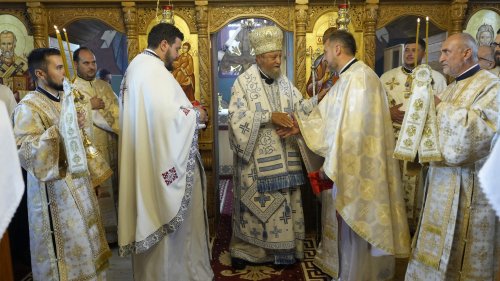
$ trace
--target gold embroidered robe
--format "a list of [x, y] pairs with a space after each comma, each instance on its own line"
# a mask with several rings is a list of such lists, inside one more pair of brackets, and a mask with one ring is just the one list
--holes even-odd
[[[417, 162], [400, 161], [403, 188], [409, 227], [411, 232], [414, 232], [417, 225], [423, 198], [423, 184], [422, 177], [426, 176], [422, 169], [421, 164]], [[409, 74], [402, 66], [390, 70], [383, 74], [380, 78], [388, 97], [389, 107], [399, 104], [403, 104], [400, 110], [405, 110], [409, 102], [411, 93], [411, 71]], [[433, 80], [432, 85], [435, 94], [442, 92], [446, 87], [447, 83], [445, 77], [437, 71], [433, 70], [432, 75]], [[398, 139], [401, 124], [393, 122], [394, 134], [396, 140]]]
[[118, 155], [119, 109], [117, 97], [108, 83], [102, 80], [96, 79], [88, 81], [78, 77], [74, 80], [74, 84], [78, 91], [85, 95], [87, 101], [96, 96], [104, 101], [105, 105], [105, 109], [92, 110], [87, 115], [89, 122], [93, 125], [90, 133], [93, 145], [97, 148], [111, 168], [113, 172], [113, 176], [101, 183], [98, 188], [98, 200], [105, 228], [108, 243], [117, 242], [117, 218], [116, 201], [118, 189], [118, 166], [117, 168]]
[[27, 185], [28, 211], [31, 257], [33, 276], [34, 280], [101, 280], [106, 277], [104, 270], [108, 264], [108, 259], [111, 255], [106, 239], [98, 207], [97, 199], [89, 177], [73, 178], [71, 174], [66, 173], [66, 158], [62, 138], [59, 132], [59, 123], [61, 106], [59, 102], [53, 101], [41, 93], [35, 91], [27, 94], [15, 109], [14, 116], [14, 129], [21, 165], [28, 172]]
[[[387, 101], [383, 88], [376, 74], [362, 62], [358, 61], [351, 65], [345, 72], [340, 74], [340, 78], [309, 116], [299, 116], [298, 121], [304, 139], [311, 150], [325, 158], [324, 171], [337, 187], [337, 192], [334, 203], [337, 211], [352, 230], [371, 245], [397, 257], [409, 256], [409, 236], [399, 171], [396, 160], [392, 158], [394, 147], [394, 139]], [[330, 269], [329, 275], [334, 273], [334, 277], [339, 273], [338, 269]]]
[[496, 257], [498, 245], [497, 220], [482, 191], [479, 187], [477, 174], [489, 153], [491, 141], [496, 131], [498, 108], [496, 97], [500, 94], [500, 80], [486, 70], [480, 70], [472, 76], [451, 84], [439, 95], [442, 101], [436, 108], [440, 150], [445, 161], [439, 162], [431, 162], [426, 183], [426, 197], [422, 215], [417, 230], [405, 280], [493, 280], [494, 269], [498, 264]]

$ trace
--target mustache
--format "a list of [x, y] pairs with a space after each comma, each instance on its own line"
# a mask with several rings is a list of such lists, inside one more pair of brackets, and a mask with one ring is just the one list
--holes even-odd
[[0, 51], [0, 55], [1, 55], [6, 58], [12, 58], [14, 54], [12, 51]]

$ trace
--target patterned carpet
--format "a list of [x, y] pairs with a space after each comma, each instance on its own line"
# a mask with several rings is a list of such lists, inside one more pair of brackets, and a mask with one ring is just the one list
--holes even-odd
[[268, 264], [249, 266], [242, 270], [233, 270], [231, 266], [231, 259], [229, 251], [229, 245], [232, 229], [231, 229], [232, 191], [232, 185], [231, 180], [220, 180], [221, 200], [224, 204], [221, 207], [221, 217], [217, 232], [217, 237], [214, 243], [212, 265], [215, 275], [215, 281], [225, 281], [250, 280], [254, 281], [263, 280], [283, 281], [287, 280], [302, 281], [326, 281], [330, 279], [315, 267], [312, 262], [315, 252], [316, 244], [313, 238], [306, 238], [304, 244], [305, 260], [284, 268], [276, 268], [273, 264]]

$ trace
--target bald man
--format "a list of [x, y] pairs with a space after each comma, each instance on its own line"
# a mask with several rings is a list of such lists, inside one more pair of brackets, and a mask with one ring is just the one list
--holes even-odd
[[442, 45], [440, 60], [444, 73], [454, 77], [455, 81], [435, 98], [439, 147], [442, 157], [441, 161], [431, 162], [426, 182], [427, 195], [416, 238], [416, 243], [409, 262], [405, 280], [492, 280], [494, 276], [494, 267], [499, 264], [495, 259], [496, 246], [498, 238], [495, 214], [485, 198], [478, 184], [477, 173], [489, 154], [491, 141], [495, 133], [498, 113], [497, 96], [500, 92], [500, 80], [488, 71], [480, 69], [478, 62], [478, 48], [473, 37], [468, 34], [462, 33], [450, 36]]

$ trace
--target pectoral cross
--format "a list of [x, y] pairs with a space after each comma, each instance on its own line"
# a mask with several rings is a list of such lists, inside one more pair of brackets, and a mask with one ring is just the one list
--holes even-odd
[[393, 90], [394, 87], [398, 85], [400, 85], [400, 83], [396, 81], [396, 78], [394, 77], [392, 77], [392, 81], [384, 83], [390, 87], [390, 90]]

